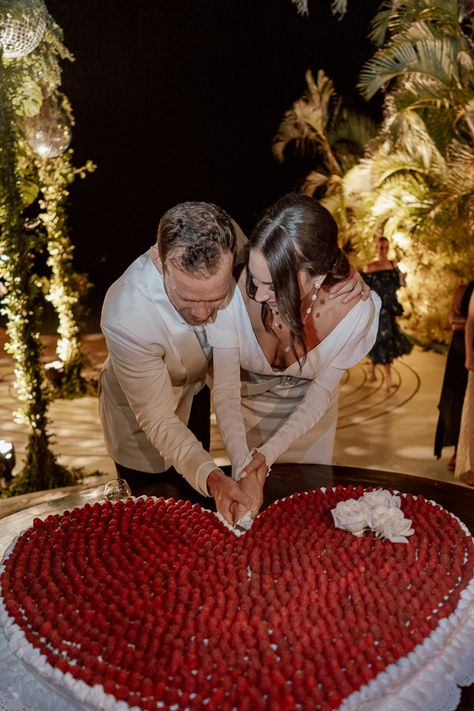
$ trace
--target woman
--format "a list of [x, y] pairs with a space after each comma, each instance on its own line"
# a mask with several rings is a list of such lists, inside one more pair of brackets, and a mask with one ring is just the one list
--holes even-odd
[[[337, 419], [338, 386], [344, 372], [367, 354], [375, 340], [380, 300], [373, 292], [366, 302], [359, 298], [345, 304], [342, 298], [331, 300], [326, 296], [330, 286], [348, 278], [351, 266], [337, 244], [337, 225], [329, 212], [314, 199], [303, 195], [287, 195], [267, 211], [250, 238], [247, 265], [242, 272], [230, 304], [207, 330], [210, 343], [213, 347], [214, 369], [213, 403], [220, 431], [231, 462], [233, 478], [241, 479], [241, 487], [261, 506], [264, 480], [274, 462], [331, 463]], [[240, 368], [246, 372], [241, 391]]]
[[413, 347], [410, 341], [400, 329], [396, 321], [396, 317], [402, 315], [403, 309], [397, 298], [397, 291], [401, 285], [401, 274], [395, 262], [388, 259], [389, 243], [386, 237], [378, 237], [376, 241], [376, 249], [377, 259], [364, 267], [364, 278], [368, 285], [380, 296], [382, 303], [380, 314], [379, 327], [375, 344], [369, 354], [372, 365], [369, 379], [375, 381], [375, 365], [383, 363], [385, 374], [386, 387], [389, 391], [397, 387], [392, 380], [391, 365], [396, 358], [402, 355], [410, 353]]
[[455, 469], [456, 455], [460, 429], [461, 415], [467, 383], [468, 374], [464, 366], [466, 358], [464, 329], [467, 315], [470, 297], [474, 290], [474, 281], [461, 285], [455, 290], [449, 316], [449, 323], [453, 334], [447, 357], [440, 399], [438, 406], [439, 414], [435, 437], [434, 453], [437, 458], [441, 457], [443, 446], [454, 446], [454, 452], [448, 464], [448, 469], [452, 471]]
[[455, 478], [460, 479], [470, 486], [474, 486], [474, 292], [470, 297], [469, 304], [465, 326], [465, 349], [466, 353], [465, 366], [468, 371], [468, 379], [462, 412], [459, 441], [457, 451], [455, 470]]

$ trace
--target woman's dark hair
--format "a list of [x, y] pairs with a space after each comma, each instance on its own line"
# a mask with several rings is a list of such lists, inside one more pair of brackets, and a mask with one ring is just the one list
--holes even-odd
[[[252, 233], [248, 248], [258, 250], [266, 260], [271, 276], [277, 305], [280, 316], [290, 327], [292, 350], [296, 339], [304, 348], [304, 326], [301, 315], [301, 299], [298, 281], [298, 271], [305, 270], [312, 276], [326, 274], [323, 284], [329, 286], [347, 277], [350, 272], [350, 265], [346, 257], [338, 245], [338, 227], [330, 212], [312, 197], [300, 194], [290, 194], [281, 198], [266, 211]], [[271, 317], [269, 306], [262, 304], [262, 320], [266, 329], [270, 331]], [[256, 289], [247, 269], [247, 292], [252, 299], [255, 295]]]

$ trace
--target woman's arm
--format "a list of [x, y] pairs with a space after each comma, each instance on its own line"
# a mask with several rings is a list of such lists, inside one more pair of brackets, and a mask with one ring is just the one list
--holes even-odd
[[241, 470], [250, 455], [246, 439], [246, 434], [244, 422], [241, 412], [240, 352], [239, 348], [225, 348], [213, 347], [213, 378], [212, 399], [218, 425], [223, 441], [232, 465], [232, 478], [239, 478]]
[[470, 298], [468, 312], [465, 327], [465, 342], [466, 356], [465, 367], [469, 370], [474, 370], [474, 291]]
[[449, 315], [448, 321], [452, 331], [464, 331], [466, 320], [460, 310], [462, 298], [466, 289], [466, 285], [461, 285], [456, 290], [454, 294]]
[[266, 443], [257, 449], [264, 456], [268, 467], [272, 465], [282, 453], [286, 451], [294, 441], [305, 434], [318, 423], [328, 409], [332, 399], [336, 393], [338, 385], [345, 371], [329, 365], [310, 385], [303, 399], [285, 423]]

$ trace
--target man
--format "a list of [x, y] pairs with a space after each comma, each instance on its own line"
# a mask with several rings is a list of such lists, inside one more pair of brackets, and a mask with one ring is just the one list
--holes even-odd
[[[100, 378], [99, 407], [106, 445], [120, 476], [127, 478], [139, 474], [160, 474], [172, 467], [202, 495], [215, 497], [217, 509], [233, 524], [233, 512], [240, 503], [248, 509], [254, 508], [254, 501], [244, 494], [237, 483], [223, 473], [188, 426], [193, 398], [198, 397], [205, 383], [211, 354], [205, 338], [205, 326], [230, 299], [233, 287], [232, 270], [238, 248], [244, 245], [245, 237], [225, 212], [214, 205], [200, 202], [187, 202], [170, 209], [160, 220], [156, 245], [136, 260], [108, 290], [102, 312], [101, 326], [107, 342], [109, 357]], [[360, 294], [362, 287], [354, 276], [338, 293], [348, 300]]]
[[100, 378], [100, 413], [107, 448], [121, 476], [140, 473], [161, 473], [173, 466], [201, 495], [214, 496], [218, 510], [232, 523], [232, 504], [241, 503], [251, 509], [252, 500], [245, 496], [236, 483], [222, 472], [187, 425], [194, 396], [204, 387], [209, 364], [210, 349], [203, 340], [204, 324], [212, 319], [230, 296], [232, 285], [232, 270], [237, 250], [236, 228], [224, 210], [210, 204], [190, 202], [178, 205], [167, 212], [159, 223], [157, 245], [136, 260], [108, 290], [103, 306], [101, 326], [107, 342], [109, 357]]

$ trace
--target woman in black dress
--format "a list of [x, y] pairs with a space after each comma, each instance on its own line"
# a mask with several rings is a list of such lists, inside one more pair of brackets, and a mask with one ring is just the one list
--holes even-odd
[[397, 291], [401, 285], [401, 273], [394, 261], [388, 259], [389, 243], [386, 237], [378, 237], [376, 241], [376, 249], [377, 259], [367, 264], [363, 270], [363, 277], [369, 287], [379, 295], [382, 301], [379, 322], [379, 326], [376, 341], [368, 356], [371, 360], [372, 366], [369, 380], [375, 380], [375, 365], [380, 364], [384, 366], [386, 386], [389, 391], [397, 387], [392, 380], [391, 364], [398, 357], [410, 353], [413, 347], [410, 341], [397, 324], [396, 317], [402, 315], [403, 309], [397, 298]]

